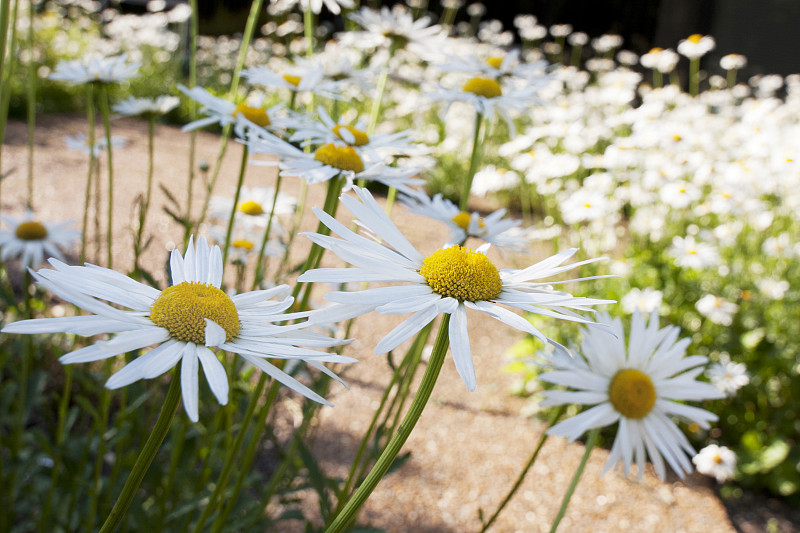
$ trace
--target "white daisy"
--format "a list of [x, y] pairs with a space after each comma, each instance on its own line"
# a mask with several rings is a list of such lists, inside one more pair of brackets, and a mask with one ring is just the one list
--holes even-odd
[[695, 269], [701, 269], [719, 264], [720, 258], [719, 253], [716, 247], [710, 244], [702, 242], [697, 242], [691, 234], [685, 237], [674, 236], [668, 252], [675, 260], [675, 264], [680, 267]]
[[719, 446], [714, 443], [702, 449], [692, 460], [696, 467], [698, 472], [702, 474], [714, 477], [718, 483], [723, 483], [728, 480], [732, 479], [735, 475], [737, 460], [736, 453], [724, 446]]
[[642, 313], [649, 313], [660, 308], [664, 294], [660, 291], [649, 287], [644, 288], [646, 289], [632, 288], [619, 302], [626, 313], [631, 314], [637, 310]]
[[156, 378], [181, 362], [180, 376], [184, 406], [191, 421], [198, 421], [198, 366], [202, 367], [211, 390], [221, 405], [227, 404], [229, 386], [224, 367], [210, 347], [236, 353], [283, 384], [318, 402], [327, 403], [321, 396], [268, 362], [265, 358], [300, 359], [328, 374], [322, 362], [351, 362], [355, 359], [301, 347], [329, 347], [346, 343], [300, 330], [306, 325], [280, 326], [272, 323], [305, 316], [309, 313], [284, 314], [294, 301], [290, 296], [276, 302], [270, 298], [284, 296], [289, 291], [287, 286], [229, 296], [220, 289], [222, 278], [221, 252], [217, 246], [209, 247], [206, 239], [200, 237], [195, 250], [191, 237], [185, 256], [173, 249], [170, 259], [172, 286], [160, 291], [114, 271], [93, 265], [69, 266], [57, 260], [49, 261], [55, 270], [43, 269], [33, 274], [39, 284], [65, 300], [94, 314], [79, 316], [25, 320], [6, 325], [2, 333], [70, 333], [87, 336], [109, 333], [118, 334], [110, 340], [100, 341], [62, 356], [59, 360], [64, 364], [95, 361], [157, 345], [118, 370], [105, 384], [108, 389], [117, 389], [144, 378]]
[[[88, 136], [80, 132], [73, 136], [68, 135], [64, 137], [67, 147], [72, 150], [76, 150], [88, 154], [89, 154], [92, 149], [95, 157], [99, 156], [102, 150], [106, 149], [108, 144], [106, 137], [97, 138], [94, 143], [94, 147], [90, 147]], [[111, 136], [111, 143], [112, 147], [122, 147], [126, 145], [128, 141], [124, 138], [119, 136]]]
[[[307, 152], [265, 131], [249, 130], [244, 141], [252, 154], [264, 154], [278, 157], [282, 160], [278, 163], [281, 175], [298, 177], [305, 180], [310, 184], [324, 182], [342, 175], [347, 181], [347, 190], [356, 179], [379, 182], [407, 194], [415, 194], [413, 187], [424, 184], [424, 180], [412, 177], [419, 173], [416, 168], [399, 168], [389, 167], [380, 162], [370, 162], [357, 146], [341, 143], [330, 143], [320, 146], [316, 150]], [[266, 161], [254, 160], [255, 164], [275, 165], [275, 161]]]
[[300, 146], [317, 145], [333, 143], [337, 145], [357, 147], [364, 157], [366, 163], [381, 162], [388, 157], [393, 157], [407, 152], [412, 148], [413, 134], [411, 130], [406, 130], [391, 134], [366, 134], [366, 124], [359, 122], [353, 125], [335, 122], [322, 106], [317, 108], [318, 120], [312, 121], [305, 121], [301, 124], [297, 124], [294, 132], [289, 139], [290, 142], [299, 142]]
[[688, 58], [693, 59], [700, 58], [715, 48], [716, 43], [713, 37], [708, 35], [692, 34], [686, 39], [680, 41], [677, 47], [678, 53]]
[[731, 326], [733, 319], [739, 308], [737, 304], [728, 301], [721, 297], [708, 294], [696, 302], [695, 306], [699, 313], [713, 322], [713, 323], [725, 326]]
[[142, 115], [147, 116], [157, 116], [165, 114], [177, 107], [179, 104], [179, 98], [175, 96], [168, 96], [164, 95], [157, 98], [141, 98], [131, 97], [118, 103], [113, 106], [114, 111], [123, 115], [134, 116]]
[[472, 56], [450, 58], [447, 62], [437, 67], [446, 72], [461, 72], [476, 76], [482, 76], [499, 80], [506, 77], [519, 78], [530, 80], [540, 77], [551, 79], [546, 73], [547, 61], [538, 61], [534, 63], [525, 63], [520, 60], [520, 49], [514, 49], [506, 53], [502, 52], [483, 58]]
[[303, 282], [342, 283], [351, 282], [387, 282], [401, 284], [352, 292], [329, 292], [324, 299], [340, 304], [319, 311], [309, 321], [322, 323], [345, 320], [374, 310], [386, 314], [413, 314], [378, 342], [374, 352], [382, 353], [392, 350], [415, 334], [442, 313], [450, 314], [449, 337], [455, 365], [467, 388], [474, 391], [476, 381], [468, 335], [467, 308], [478, 311], [547, 342], [551, 342], [525, 318], [508, 310], [500, 304], [531, 313], [585, 323], [591, 322], [572, 311], [591, 311], [587, 306], [609, 302], [605, 300], [575, 297], [568, 293], [553, 290], [550, 283], [531, 281], [556, 275], [597, 259], [561, 266], [577, 249], [567, 250], [522, 270], [498, 270], [484, 253], [489, 244], [474, 251], [458, 246], [442, 248], [425, 258], [410, 244], [367, 190], [353, 187], [358, 199], [343, 194], [339, 201], [356, 217], [358, 225], [375, 235], [375, 241], [358, 235], [316, 207], [314, 211], [321, 222], [342, 238], [337, 238], [314, 233], [305, 234], [318, 245], [331, 251], [356, 268], [323, 268], [305, 272], [297, 280]]
[[[297, 209], [297, 199], [290, 195], [279, 192], [275, 198], [275, 189], [271, 187], [251, 187], [243, 186], [240, 191], [237, 206], [236, 204], [237, 215], [254, 225], [262, 227], [266, 227], [274, 203], [274, 215], [292, 215]], [[227, 220], [234, 207], [233, 196], [217, 196], [212, 197], [209, 204], [209, 216], [213, 218]], [[278, 223], [277, 217], [273, 216], [273, 227]]]
[[281, 129], [286, 125], [278, 113], [282, 106], [274, 106], [269, 109], [265, 109], [259, 105], [252, 106], [245, 103], [237, 104], [215, 96], [202, 87], [194, 87], [190, 89], [178, 83], [179, 90], [202, 106], [200, 112], [209, 116], [193, 121], [183, 126], [182, 131], [188, 131], [204, 127], [213, 124], [219, 124], [220, 126], [233, 125], [237, 127], [237, 134], [243, 135], [243, 131], [255, 128]]
[[672, 325], [659, 329], [657, 311], [650, 314], [649, 322], [637, 312], [633, 313], [627, 350], [621, 321], [601, 313], [597, 322], [610, 328], [610, 332], [594, 328], [584, 328], [582, 342], [576, 358], [558, 346], [549, 359], [555, 370], [541, 375], [540, 380], [577, 390], [545, 390], [542, 407], [574, 403], [593, 407], [550, 428], [547, 433], [566, 437], [571, 442], [589, 430], [618, 423], [617, 433], [603, 472], [621, 463], [627, 476], [634, 461], [637, 465], [639, 479], [643, 475], [645, 459], [648, 455], [662, 481], [666, 475], [664, 459], [681, 478], [692, 470], [689, 458], [696, 453], [671, 417], [676, 416], [705, 428], [717, 418], [715, 414], [682, 402], [722, 398], [723, 394], [710, 384], [695, 380], [707, 362], [707, 358], [699, 355], [684, 356], [690, 339], [678, 339], [680, 329]]
[[415, 19], [411, 13], [400, 4], [396, 4], [390, 9], [384, 6], [379, 12], [368, 7], [362, 7], [360, 12], [352, 14], [350, 18], [362, 27], [365, 31], [348, 31], [337, 35], [344, 46], [355, 46], [360, 49], [382, 48], [387, 49], [404, 49], [424, 59], [435, 59], [441, 56], [441, 52], [446, 36], [446, 32], [440, 25], [431, 25], [431, 19], [426, 16]]
[[63, 61], [59, 62], [49, 77], [51, 80], [62, 81], [77, 85], [87, 83], [112, 83], [125, 81], [137, 75], [141, 63], [135, 62], [131, 63], [127, 62], [127, 54], [123, 54], [113, 57], [107, 57], [96, 55], [88, 55], [80, 59]]
[[273, 4], [279, 4], [279, 12], [286, 12], [296, 5], [300, 5], [302, 11], [310, 10], [317, 15], [321, 12], [323, 5], [333, 14], [337, 15], [341, 12], [341, 8], [352, 8], [354, 5], [353, 0], [269, 0]]
[[79, 240], [81, 232], [71, 227], [74, 222], [70, 221], [58, 223], [43, 222], [37, 219], [31, 210], [19, 218], [15, 218], [0, 215], [0, 219], [10, 228], [5, 230], [0, 230], [0, 260], [5, 262], [11, 259], [19, 259], [23, 268], [39, 265], [45, 257], [53, 257], [63, 259], [61, 251], [70, 249]]
[[287, 67], [285, 74], [279, 74], [264, 66], [258, 66], [242, 69], [242, 77], [248, 79], [251, 84], [286, 89], [293, 93], [312, 93], [318, 96], [335, 99], [339, 99], [340, 88], [339, 83], [327, 77], [325, 70], [310, 63], [297, 63]]
[[749, 383], [750, 379], [748, 374], [746, 365], [743, 363], [737, 363], [727, 360], [710, 365], [707, 372], [710, 382], [719, 390], [729, 396], [733, 396], [741, 388]]
[[401, 199], [411, 212], [439, 220], [445, 223], [450, 228], [449, 244], [464, 244], [469, 236], [503, 248], [520, 252], [525, 251], [530, 242], [523, 232], [517, 231], [522, 221], [506, 218], [506, 209], [499, 209], [482, 218], [478, 212], [467, 213], [438, 193], [432, 198], [421, 192], [412, 197], [404, 195]]

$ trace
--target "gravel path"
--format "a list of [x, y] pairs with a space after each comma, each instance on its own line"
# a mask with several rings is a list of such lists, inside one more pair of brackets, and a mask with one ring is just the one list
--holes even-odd
[[[506, 393], [514, 377], [500, 372], [504, 351], [520, 338], [519, 332], [491, 319], [477, 320], [473, 314], [470, 335], [478, 380], [477, 391], [468, 393], [448, 357], [429, 404], [403, 451], [411, 451], [410, 461], [382, 481], [363, 511], [359, 522], [394, 532], [479, 532], [478, 509], [490, 515], [512, 484], [545, 428], [544, 424], [519, 414], [524, 401]], [[641, 482], [614, 472], [600, 475], [608, 451], [595, 449], [559, 530], [566, 532], [607, 532], [628, 531], [653, 533], [758, 531], [744, 527], [735, 528], [707, 479], [696, 474], [683, 481], [672, 479], [661, 483], [649, 470]], [[357, 321], [352, 335], [358, 339], [345, 353], [361, 359], [343, 374], [351, 389], [334, 386], [329, 397], [336, 407], [322, 409], [314, 447], [328, 472], [344, 476], [390, 374], [385, 358], [371, 354], [375, 343], [398, 322], [397, 317], [374, 316]], [[77, 116], [43, 116], [38, 118], [34, 167], [35, 207], [49, 220], [80, 219], [88, 156], [67, 149], [63, 136], [86, 131], [85, 118]], [[492, 529], [494, 533], [547, 531], [583, 451], [583, 445], [550, 438], [522, 486]], [[133, 199], [144, 191], [147, 159], [146, 123], [122, 118], [112, 123], [113, 133], [129, 140], [126, 147], [114, 150], [115, 184], [115, 268], [128, 268], [131, 263]], [[155, 179], [182, 201], [186, 196], [189, 135], [172, 126], [157, 126]], [[16, 169], [3, 183], [0, 202], [3, 213], [20, 212], [24, 204], [27, 151], [25, 124], [11, 121], [3, 154], [3, 170]], [[161, 209], [167, 198], [157, 190], [148, 227], [155, 239], [143, 258], [147, 265], [162, 265], [167, 252], [183, 237], [180, 228]], [[424, 253], [446, 239], [445, 230], [399, 209], [392, 218]], [[223, 193], [234, 190], [242, 146], [231, 142], [216, 191]], [[218, 150], [218, 137], [202, 132], [198, 136], [197, 157], [213, 164]], [[245, 185], [254, 186], [274, 183], [274, 171], [265, 167], [249, 167]], [[318, 186], [310, 190], [309, 205], [322, 205], [324, 190]], [[288, 179], [287, 192], [297, 194], [298, 180]], [[296, 251], [300, 258], [309, 248], [303, 241]], [[307, 217], [303, 229], [314, 229], [315, 223]], [[336, 258], [326, 257], [329, 266], [337, 265]], [[784, 531], [794, 531], [789, 523]]]

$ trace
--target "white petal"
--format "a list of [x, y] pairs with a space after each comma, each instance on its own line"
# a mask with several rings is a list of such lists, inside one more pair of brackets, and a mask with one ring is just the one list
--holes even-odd
[[375, 354], [381, 354], [392, 350], [403, 342], [418, 332], [426, 325], [432, 321], [440, 312], [437, 307], [433, 305], [412, 315], [391, 331], [381, 340], [375, 348]]
[[228, 401], [229, 385], [228, 378], [223, 365], [212, 351], [205, 347], [197, 346], [197, 354], [211, 390], [221, 405], [226, 405]]
[[473, 361], [470, 349], [466, 312], [464, 305], [459, 305], [451, 316], [449, 324], [448, 334], [450, 341], [451, 349], [456, 368], [464, 383], [468, 390], [473, 391], [476, 387], [476, 379]]
[[197, 346], [192, 343], [186, 343], [182, 353], [181, 374], [181, 382], [183, 402], [186, 411], [189, 417], [192, 422], [197, 422], [199, 418], [198, 411], [198, 371]]
[[219, 346], [225, 342], [227, 333], [223, 328], [208, 318], [204, 318], [206, 324], [205, 333], [205, 346], [210, 347], [214, 347]]

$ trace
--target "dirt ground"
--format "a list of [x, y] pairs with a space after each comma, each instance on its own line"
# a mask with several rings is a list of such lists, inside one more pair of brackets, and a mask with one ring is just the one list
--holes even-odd
[[[477, 391], [468, 393], [448, 357], [429, 404], [403, 450], [412, 453], [407, 463], [381, 481], [362, 513], [360, 523], [394, 532], [467, 532], [480, 530], [479, 509], [489, 516], [511, 486], [545, 428], [545, 424], [520, 414], [525, 402], [507, 393], [514, 377], [500, 372], [505, 351], [522, 336], [518, 331], [493, 320], [471, 315], [470, 336], [478, 381]], [[699, 533], [755, 532], [764, 530], [769, 519], [778, 531], [799, 531], [800, 518], [776, 501], [749, 495], [729, 511], [717, 495], [713, 482], [697, 473], [682, 481], [673, 477], [662, 483], [648, 470], [641, 482], [614, 472], [600, 476], [608, 451], [595, 448], [559, 531]], [[399, 321], [398, 317], [372, 316], [357, 321], [352, 334], [357, 340], [345, 353], [361, 359], [343, 373], [351, 389], [334, 386], [329, 397], [336, 407], [322, 409], [314, 448], [328, 472], [344, 476], [391, 373], [383, 357], [372, 355], [375, 343]], [[63, 136], [86, 132], [85, 116], [39, 116], [35, 130], [34, 205], [42, 218], [49, 221], [73, 219], [80, 228], [88, 156], [82, 152], [68, 149]], [[582, 454], [583, 445], [551, 437], [518, 492], [490, 531], [496, 532], [547, 532]], [[132, 261], [134, 199], [144, 191], [147, 168], [147, 126], [143, 121], [119, 118], [112, 123], [113, 134], [127, 140], [126, 146], [114, 150], [115, 193], [114, 268], [128, 270]], [[172, 126], [156, 126], [155, 179], [183, 203], [187, 196], [189, 135]], [[11, 121], [3, 151], [3, 171], [14, 170], [0, 188], [0, 210], [5, 214], [20, 214], [26, 197], [27, 156], [26, 125]], [[156, 188], [148, 230], [154, 240], [143, 258], [146, 265], [163, 265], [167, 251], [182, 240], [182, 230], [161, 208], [168, 203], [165, 195]], [[397, 208], [392, 218], [424, 255], [436, 249], [446, 238], [446, 230]], [[241, 159], [242, 145], [230, 142], [215, 191], [232, 195]], [[213, 165], [218, 153], [219, 137], [202, 131], [197, 138], [197, 159]], [[273, 168], [250, 166], [245, 181], [246, 186], [272, 185], [275, 179]], [[310, 187], [308, 205], [323, 205], [324, 186]], [[297, 179], [284, 180], [287, 193], [297, 195], [300, 185]], [[308, 252], [308, 243], [298, 237], [297, 258]], [[105, 251], [89, 247], [90, 257], [105, 258]], [[301, 229], [312, 230], [316, 224], [308, 215]], [[325, 256], [328, 266], [342, 266], [336, 258]], [[106, 172], [104, 155], [101, 164], [104, 188]], [[201, 200], [197, 186], [194, 206]], [[101, 228], [105, 227], [105, 213], [101, 213]], [[162, 268], [157, 281], [165, 282]]]

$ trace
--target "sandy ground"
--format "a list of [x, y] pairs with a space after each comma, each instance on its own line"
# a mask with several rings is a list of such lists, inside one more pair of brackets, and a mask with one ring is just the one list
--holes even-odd
[[[403, 450], [412, 452], [409, 462], [381, 482], [362, 513], [360, 523], [394, 532], [464, 532], [480, 530], [479, 508], [488, 516], [508, 491], [546, 426], [520, 414], [524, 401], [507, 394], [513, 377], [500, 371], [504, 352], [520, 338], [521, 333], [494, 320], [472, 315], [470, 335], [478, 380], [477, 391], [468, 393], [448, 357], [427, 409]], [[572, 532], [645, 531], [651, 533], [759, 531], [759, 527], [734, 526], [708, 479], [696, 474], [685, 480], [660, 481], [648, 470], [641, 482], [614, 472], [600, 475], [608, 451], [595, 448], [559, 531]], [[344, 352], [361, 359], [343, 374], [351, 389], [334, 386], [329, 397], [336, 407], [322, 409], [314, 447], [328, 472], [344, 476], [390, 375], [384, 358], [371, 354], [375, 343], [398, 322], [398, 317], [378, 316], [356, 322], [353, 336], [358, 340]], [[34, 205], [45, 220], [80, 219], [87, 168], [87, 155], [67, 148], [63, 136], [86, 131], [85, 118], [72, 116], [41, 116], [37, 119], [34, 170]], [[537, 462], [491, 532], [547, 532], [583, 451], [583, 445], [549, 438]], [[115, 188], [114, 268], [130, 269], [134, 199], [145, 190], [147, 153], [146, 123], [121, 118], [112, 122], [113, 134], [127, 139], [127, 146], [114, 150]], [[155, 180], [182, 202], [186, 201], [189, 135], [172, 126], [157, 126]], [[3, 213], [20, 213], [26, 196], [27, 154], [25, 124], [11, 121], [3, 154], [3, 170], [15, 170], [2, 184], [0, 204]], [[147, 265], [162, 265], [167, 253], [182, 237], [182, 229], [161, 210], [168, 199], [157, 189], [147, 229], [154, 241], [143, 258]], [[447, 238], [445, 229], [398, 209], [392, 217], [423, 253], [430, 252]], [[233, 193], [243, 147], [230, 143], [216, 189], [221, 194]], [[214, 134], [199, 133], [196, 158], [214, 164], [220, 140]], [[244, 185], [254, 186], [274, 184], [274, 169], [251, 166]], [[322, 205], [324, 188], [317, 186], [310, 189], [309, 205]], [[285, 180], [287, 193], [298, 194], [298, 179]], [[301, 241], [296, 254], [301, 259], [309, 246]], [[105, 258], [105, 252], [89, 247], [91, 256]], [[313, 229], [316, 223], [307, 216], [303, 229]], [[326, 264], [340, 266], [336, 258], [327, 256]], [[164, 283], [163, 271], [159, 270], [158, 280]], [[786, 522], [784, 531], [796, 530]], [[103, 229], [106, 214], [100, 212]]]

